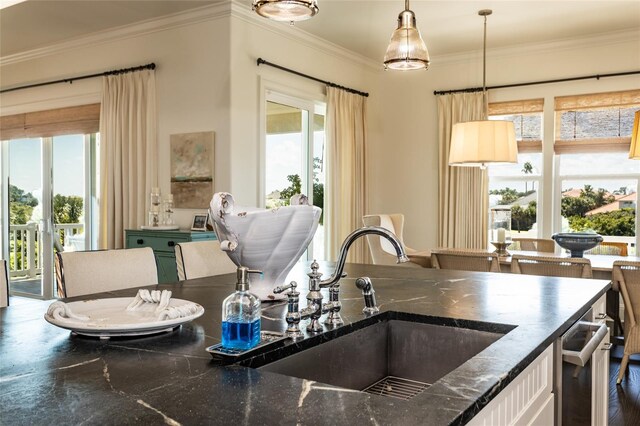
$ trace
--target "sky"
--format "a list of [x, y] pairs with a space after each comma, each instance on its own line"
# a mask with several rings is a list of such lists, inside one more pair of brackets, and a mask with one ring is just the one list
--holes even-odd
[[[84, 148], [83, 144], [84, 136], [80, 135], [72, 135], [68, 136], [53, 137], [53, 194], [84, 196]], [[21, 139], [9, 141], [9, 175], [11, 184], [31, 193], [39, 199], [42, 189], [42, 151], [40, 138], [33, 139]]]
[[[265, 192], [267, 195], [276, 190], [280, 191], [286, 188], [290, 185], [287, 176], [293, 174], [302, 174], [302, 146], [300, 133], [289, 133], [285, 134], [273, 134], [267, 135], [267, 146], [265, 156], [266, 169], [265, 188]], [[324, 144], [324, 132], [314, 132], [314, 156], [322, 158], [322, 151]], [[319, 177], [321, 182], [324, 182], [324, 171], [322, 171]]]

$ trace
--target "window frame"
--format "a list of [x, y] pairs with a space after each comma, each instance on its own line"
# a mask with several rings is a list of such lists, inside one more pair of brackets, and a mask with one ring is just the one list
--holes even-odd
[[[524, 99], [511, 101], [495, 102], [488, 103], [488, 116], [490, 120], [492, 117], [510, 115], [539, 115], [541, 122], [541, 133], [539, 139], [525, 139], [517, 140], [518, 154], [523, 153], [540, 153], [541, 157], [540, 172], [538, 175], [497, 176], [488, 176], [489, 183], [498, 182], [536, 182], [537, 186], [536, 210], [537, 238], [542, 238], [543, 232], [543, 217], [541, 207], [544, 191], [544, 154], [543, 150], [544, 128], [544, 98], [537, 98], [533, 99]], [[487, 228], [491, 225], [487, 223]]]

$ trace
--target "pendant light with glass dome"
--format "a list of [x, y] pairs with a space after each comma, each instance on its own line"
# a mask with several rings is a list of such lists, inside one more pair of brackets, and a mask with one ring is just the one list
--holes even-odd
[[409, 9], [409, 0], [405, 0], [405, 9], [398, 15], [398, 27], [392, 34], [390, 42], [385, 53], [384, 62], [385, 69], [402, 70], [427, 69], [429, 65], [430, 60], [426, 45], [421, 36], [416, 24], [416, 18], [414, 12]]
[[261, 16], [276, 21], [291, 22], [291, 23], [308, 19], [316, 15], [319, 10], [317, 4], [317, 0], [253, 0], [253, 4], [252, 9]]

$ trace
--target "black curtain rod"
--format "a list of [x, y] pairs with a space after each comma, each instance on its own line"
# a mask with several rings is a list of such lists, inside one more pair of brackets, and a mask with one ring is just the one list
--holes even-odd
[[261, 58], [257, 58], [257, 66], [260, 66], [262, 64], [270, 66], [293, 74], [322, 83], [328, 86], [338, 88], [346, 91], [352, 93], [357, 94], [364, 97], [368, 97], [370, 95], [368, 93], [336, 84], [331, 82], [319, 79], [282, 66], [269, 62]]
[[[634, 71], [596, 75], [583, 76], [579, 77], [573, 77], [560, 79], [546, 80], [521, 83], [509, 84], [485, 87], [487, 90], [527, 86], [544, 84], [564, 82], [591, 79], [597, 79], [609, 77], [613, 77], [640, 74], [640, 70]], [[434, 91], [434, 95], [442, 95], [456, 93], [466, 93], [483, 91], [483, 87], [477, 87], [473, 88], [457, 89], [452, 90]]]
[[4, 93], [19, 90], [61, 83], [68, 83], [72, 85], [73, 81], [105, 76], [123, 74], [147, 69], [154, 70], [156, 67], [155, 63], [149, 63], [149, 64], [128, 68], [108, 71], [100, 73], [69, 78], [33, 84], [11, 88], [1, 89], [0, 93]]

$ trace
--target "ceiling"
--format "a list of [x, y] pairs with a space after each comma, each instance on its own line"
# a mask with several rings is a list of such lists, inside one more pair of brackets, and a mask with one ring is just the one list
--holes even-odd
[[[521, 1], [513, 0], [451, 0], [447, 1], [415, 0], [409, 5], [416, 15], [418, 25], [432, 57], [482, 49], [482, 18], [477, 15], [478, 9], [493, 8], [494, 14], [488, 17], [488, 47], [493, 48], [570, 39], [628, 30], [640, 30], [640, 0], [604, 0], [600, 1], [554, 0]], [[139, 0], [135, 1], [121, 0], [108, 1], [96, 0], [28, 0], [0, 9], [0, 58], [117, 27], [223, 2], [228, 0], [175, 0], [171, 1]], [[404, 7], [403, 0], [318, 0], [320, 11], [313, 19], [295, 24], [301, 29], [376, 61], [381, 61], [391, 34], [396, 26], [397, 15]], [[251, 0], [235, 1], [250, 10]]]

